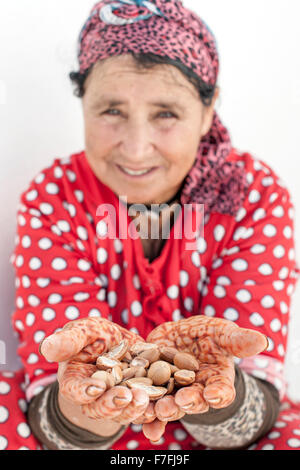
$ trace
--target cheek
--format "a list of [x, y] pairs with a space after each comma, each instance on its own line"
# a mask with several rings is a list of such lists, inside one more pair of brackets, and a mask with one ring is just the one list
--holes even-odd
[[184, 135], [179, 138], [174, 136], [173, 140], [170, 140], [170, 144], [168, 147], [168, 154], [170, 155], [170, 159], [174, 167], [183, 172], [189, 170], [192, 166], [194, 162], [197, 155], [199, 144], [200, 143], [199, 139], [195, 139], [195, 135], [189, 135], [191, 136]]
[[85, 135], [86, 145], [87, 149], [92, 150], [100, 154], [104, 154], [108, 152], [114, 145], [115, 138], [115, 134], [109, 127], [105, 126], [100, 126], [98, 122], [93, 121], [89, 121], [85, 123]]

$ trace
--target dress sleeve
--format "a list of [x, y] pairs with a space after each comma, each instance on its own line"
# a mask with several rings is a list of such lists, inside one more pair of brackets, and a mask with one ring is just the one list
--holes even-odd
[[32, 399], [29, 405], [28, 414], [28, 420], [33, 433], [48, 450], [108, 450], [124, 433], [128, 426], [122, 426], [114, 435], [103, 437], [86, 430], [70, 422], [63, 414], [60, 409], [58, 399], [58, 391], [59, 389], [58, 382], [55, 382], [48, 386]]
[[224, 240], [219, 252], [208, 271], [202, 289], [201, 314], [223, 318], [236, 322], [241, 327], [255, 329], [266, 335], [269, 342], [268, 350], [255, 357], [235, 361], [248, 373], [271, 383], [279, 390], [281, 399], [286, 391], [283, 375], [283, 365], [286, 351], [289, 316], [291, 300], [300, 271], [296, 261], [294, 239], [294, 209], [289, 192], [284, 186], [274, 182], [273, 178], [260, 172], [250, 187], [246, 200], [229, 229], [223, 230]]
[[236, 397], [233, 403], [227, 407], [222, 409], [215, 409], [211, 408], [205, 414], [186, 415], [180, 420], [185, 428], [197, 441], [214, 449], [227, 449], [234, 450], [247, 448], [252, 444], [267, 434], [274, 424], [278, 416], [280, 405], [279, 396], [278, 392], [273, 385], [249, 375], [243, 371], [237, 366], [235, 366], [235, 381]]
[[17, 227], [16, 246], [11, 258], [16, 273], [16, 304], [12, 319], [12, 323], [19, 336], [20, 343], [18, 353], [24, 366], [26, 382], [26, 396], [28, 401], [45, 387], [56, 380], [57, 364], [48, 362], [39, 352], [39, 344], [47, 336], [59, 330], [69, 321], [84, 317], [95, 316], [109, 317], [109, 307], [106, 301], [105, 280], [95, 268], [95, 257], [97, 257], [97, 244], [99, 240], [95, 239], [95, 232], [90, 215], [85, 209], [81, 194], [65, 190], [63, 184], [55, 183], [46, 177], [41, 185], [41, 179], [34, 180], [21, 196], [17, 214]]

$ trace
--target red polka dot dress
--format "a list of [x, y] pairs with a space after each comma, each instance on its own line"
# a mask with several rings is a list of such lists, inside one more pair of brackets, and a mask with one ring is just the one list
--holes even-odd
[[[84, 152], [72, 155], [69, 159], [56, 159], [51, 166], [40, 172], [22, 194], [17, 216], [18, 226], [16, 246], [12, 259], [16, 274], [16, 307], [13, 317], [13, 326], [19, 335], [20, 343], [18, 352], [24, 367], [20, 372], [0, 372], [0, 449], [41, 449], [42, 445], [33, 435], [26, 420], [27, 402], [48, 384], [56, 380], [57, 363], [48, 363], [39, 353], [38, 348], [41, 341], [47, 336], [62, 328], [66, 322], [80, 318], [101, 316], [136, 332], [145, 338], [152, 329], [161, 323], [195, 315], [215, 316], [236, 322], [239, 326], [259, 330], [269, 338], [269, 348], [263, 355], [238, 361], [239, 366], [249, 373], [273, 383], [280, 392], [282, 400], [282, 409], [274, 428], [259, 442], [250, 447], [257, 449], [300, 449], [300, 408], [286, 399], [283, 366], [287, 343], [290, 303], [300, 271], [296, 261], [294, 241], [294, 208], [288, 191], [272, 169], [246, 152], [242, 154], [234, 149], [227, 158], [244, 166], [250, 188], [242, 207], [235, 217], [214, 212], [204, 219], [204, 231], [196, 239], [192, 249], [186, 249], [188, 241], [184, 233], [181, 238], [175, 236], [179, 217], [175, 222], [159, 256], [151, 264], [144, 255], [141, 238], [124, 236], [124, 227], [131, 221], [126, 208], [112, 191], [95, 176], [88, 163]], [[122, 437], [113, 445], [113, 449], [205, 449], [189, 435], [179, 421], [167, 424], [166, 432], [158, 443], [153, 444], [144, 437], [140, 425], [130, 425]], [[107, 237], [108, 219], [119, 236]], [[105, 216], [98, 207], [104, 203], [109, 209]], [[113, 207], [116, 217], [110, 216]]]

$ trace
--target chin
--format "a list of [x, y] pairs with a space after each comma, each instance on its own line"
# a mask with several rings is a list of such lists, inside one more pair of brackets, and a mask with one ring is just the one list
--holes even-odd
[[143, 197], [141, 194], [137, 194], [133, 195], [125, 192], [124, 193], [120, 193], [120, 196], [122, 196], [126, 197], [126, 200], [127, 204], [145, 204], [149, 205], [155, 200], [155, 196], [153, 197], [149, 197], [149, 193]]
[[146, 204], [148, 205], [152, 203], [150, 202], [149, 201], [149, 197], [142, 198], [139, 196], [135, 196], [137, 197], [127, 197], [127, 203], [130, 204]]
[[121, 184], [117, 185], [115, 180], [113, 185], [109, 185], [118, 197], [122, 199], [126, 198], [126, 202], [129, 204], [144, 204], [151, 205], [149, 204], [159, 203], [154, 201], [162, 200], [158, 193], [152, 193], [148, 190], [152, 188], [150, 188], [139, 190], [138, 185], [135, 187], [133, 182], [128, 188], [128, 184], [123, 187]]

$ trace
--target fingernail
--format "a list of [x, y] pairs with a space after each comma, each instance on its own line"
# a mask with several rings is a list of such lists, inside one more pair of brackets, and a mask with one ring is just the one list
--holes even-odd
[[221, 402], [221, 399], [219, 398], [215, 398], [217, 399], [211, 399], [207, 400], [209, 401], [209, 403], [213, 404], [217, 404]]
[[171, 415], [166, 416], [159, 418], [163, 421], [170, 421], [177, 416], [177, 411], [175, 412]]
[[103, 389], [96, 386], [94, 386], [92, 385], [87, 388], [86, 392], [88, 396], [94, 397], [98, 395], [104, 391]]
[[[53, 352], [57, 350], [56, 339], [56, 338], [54, 334], [47, 337], [41, 342], [39, 346], [39, 350], [40, 354], [48, 360], [53, 361], [55, 361], [56, 357], [54, 357]], [[42, 353], [42, 346], [44, 350], [45, 355]]]
[[184, 410], [188, 410], [194, 407], [195, 405], [193, 401], [192, 403], [190, 403], [186, 405], [182, 406], [184, 405], [182, 405], [179, 407]]
[[115, 405], [120, 406], [124, 406], [130, 402], [131, 401], [127, 399], [129, 398], [123, 397], [117, 397], [117, 396], [113, 398], [113, 401]]
[[263, 352], [266, 351], [269, 347], [269, 340], [267, 336], [265, 335], [264, 334], [266, 341], [266, 346], [264, 350], [265, 351], [261, 351]]
[[[49, 346], [50, 344], [50, 349], [53, 342], [53, 336], [55, 335], [51, 335], [43, 339], [39, 346], [39, 351], [42, 356], [45, 357], [45, 356], [42, 352], [42, 345], [46, 354], [46, 358], [48, 361]], [[45, 349], [46, 347], [46, 351]]]
[[43, 356], [41, 349], [42, 345], [44, 341], [44, 340], [39, 344], [39, 348], [38, 351], [39, 349], [39, 354]]

